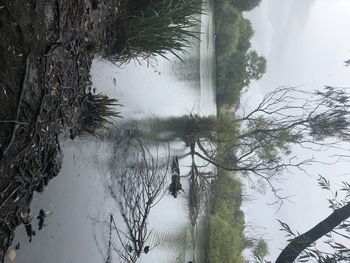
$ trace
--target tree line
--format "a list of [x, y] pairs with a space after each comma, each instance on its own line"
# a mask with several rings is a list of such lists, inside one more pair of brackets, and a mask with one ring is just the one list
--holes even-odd
[[249, 85], [252, 80], [260, 79], [266, 70], [266, 59], [258, 55], [256, 51], [252, 50], [250, 40], [254, 33], [251, 23], [248, 19], [244, 18], [242, 12], [250, 10], [258, 5], [261, 1], [247, 1], [217, 0], [214, 2], [215, 10], [215, 25], [216, 37], [215, 41], [216, 51], [217, 93], [217, 102], [219, 106], [223, 104], [232, 105], [236, 104], [239, 99], [241, 90]]

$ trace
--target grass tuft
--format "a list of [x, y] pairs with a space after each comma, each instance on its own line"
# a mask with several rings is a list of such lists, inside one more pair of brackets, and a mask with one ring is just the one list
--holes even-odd
[[105, 130], [108, 129], [108, 125], [111, 124], [111, 120], [114, 118], [122, 118], [119, 111], [118, 113], [115, 108], [122, 105], [118, 103], [118, 100], [109, 98], [109, 97], [100, 93], [96, 94], [88, 93], [85, 98], [86, 108], [83, 115], [82, 126], [82, 131], [90, 134], [96, 136], [100, 134]]
[[107, 58], [116, 63], [126, 63], [133, 59], [143, 59], [148, 60], [158, 55], [165, 57], [168, 51], [180, 59], [180, 53], [186, 52], [186, 48], [192, 44], [193, 39], [198, 39], [199, 32], [194, 31], [195, 26], [200, 22], [200, 15], [202, 12], [202, 1], [198, 0], [159, 0], [145, 1], [133, 0], [129, 5], [130, 7], [125, 9], [115, 22], [115, 25], [118, 29], [118, 37], [114, 36], [109, 42], [108, 47], [104, 55]]

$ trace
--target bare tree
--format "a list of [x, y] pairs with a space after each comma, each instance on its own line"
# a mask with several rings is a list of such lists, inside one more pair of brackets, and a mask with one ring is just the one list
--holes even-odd
[[142, 141], [136, 137], [132, 136], [128, 136], [128, 138], [124, 138], [124, 145], [127, 145], [127, 149], [123, 149], [123, 153], [124, 160], [119, 161], [114, 167], [114, 171], [109, 189], [112, 197], [118, 202], [121, 216], [125, 225], [125, 229], [116, 225], [112, 216], [110, 221], [111, 231], [115, 231], [121, 246], [118, 248], [113, 244], [108, 246], [115, 251], [124, 262], [135, 263], [142, 253], [148, 253], [156, 244], [147, 244], [153, 231], [149, 229], [148, 222], [149, 216], [152, 208], [159, 202], [166, 192], [166, 187], [169, 168], [169, 148], [165, 152], [165, 158], [161, 157], [162, 153], [157, 145], [151, 149]]

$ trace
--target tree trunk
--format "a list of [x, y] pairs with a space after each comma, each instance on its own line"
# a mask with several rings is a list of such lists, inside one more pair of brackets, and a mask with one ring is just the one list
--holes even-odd
[[350, 202], [341, 208], [335, 210], [332, 214], [308, 231], [301, 235], [293, 239], [283, 250], [278, 257], [275, 263], [292, 263], [302, 252], [305, 249], [320, 238], [324, 236], [331, 231], [345, 220], [350, 217]]

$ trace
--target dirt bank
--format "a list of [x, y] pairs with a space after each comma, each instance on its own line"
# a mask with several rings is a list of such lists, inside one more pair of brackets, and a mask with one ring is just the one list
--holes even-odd
[[49, 180], [57, 175], [61, 167], [62, 157], [57, 135], [64, 133], [73, 138], [82, 131], [84, 115], [88, 110], [87, 104], [91, 87], [90, 74], [89, 74], [92, 58], [106, 38], [106, 27], [104, 23], [112, 13], [118, 10], [119, 1], [100, 2], [93, 0], [41, 0], [0, 0], [0, 189], [0, 261], [2, 262], [13, 237], [15, 228], [21, 224], [26, 224], [29, 235], [31, 218], [29, 207], [34, 191], [43, 191]]

